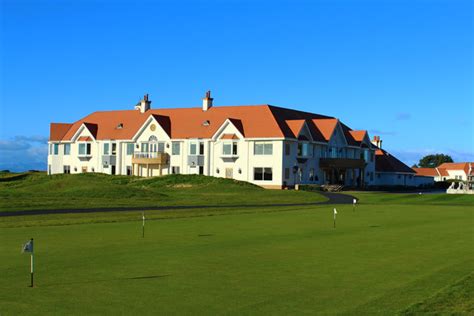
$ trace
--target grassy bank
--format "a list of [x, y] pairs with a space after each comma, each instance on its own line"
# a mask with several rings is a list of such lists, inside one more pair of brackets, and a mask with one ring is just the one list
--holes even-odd
[[59, 175], [48, 176], [43, 173], [28, 173], [26, 174], [7, 174], [0, 178], [0, 211], [7, 211], [43, 209], [91, 208], [118, 207], [190, 205], [240, 205], [286, 203], [308, 203], [326, 200], [317, 193], [281, 190], [266, 190], [249, 183], [226, 179], [194, 175], [174, 175], [152, 178], [144, 178], [95, 174]]

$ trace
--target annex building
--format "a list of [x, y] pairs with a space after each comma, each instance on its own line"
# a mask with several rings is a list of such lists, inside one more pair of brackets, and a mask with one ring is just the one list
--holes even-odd
[[375, 136], [372, 143], [366, 130], [353, 130], [336, 118], [268, 105], [232, 106], [213, 106], [213, 100], [209, 90], [202, 101], [202, 107], [167, 109], [152, 109], [148, 94], [131, 110], [105, 111], [95, 112], [73, 123], [52, 123], [50, 127], [48, 174], [97, 172], [115, 175], [132, 175], [146, 177], [174, 174], [198, 174], [246, 181], [268, 188], [292, 187], [296, 184], [337, 184], [356, 187], [383, 185], [417, 186], [429, 181], [430, 177], [417, 176], [413, 170], [381, 148], [381, 139]]

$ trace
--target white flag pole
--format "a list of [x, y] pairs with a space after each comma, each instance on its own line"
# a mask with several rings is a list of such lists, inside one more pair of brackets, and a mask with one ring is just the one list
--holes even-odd
[[334, 228], [336, 228], [336, 217], [337, 211], [335, 207], [333, 211], [334, 213]]
[[30, 241], [31, 243], [31, 250], [30, 265], [31, 283], [31, 287], [35, 286], [34, 285], [34, 250], [33, 243], [33, 239], [32, 237]]
[[143, 210], [142, 215], [142, 238], [144, 238], [145, 234], [145, 214]]
[[357, 205], [357, 200], [355, 197], [353, 200], [353, 211], [355, 211], [356, 203]]

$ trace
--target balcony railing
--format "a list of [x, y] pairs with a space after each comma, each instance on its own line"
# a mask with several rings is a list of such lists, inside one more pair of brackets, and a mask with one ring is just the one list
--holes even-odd
[[132, 159], [132, 163], [145, 164], [160, 164], [164, 165], [168, 164], [169, 160], [169, 156], [167, 153], [157, 152], [136, 152], [135, 154], [134, 152]]
[[166, 153], [156, 152], [135, 152], [133, 156], [135, 158], [148, 158], [152, 159], [157, 158], [161, 155], [165, 154]]

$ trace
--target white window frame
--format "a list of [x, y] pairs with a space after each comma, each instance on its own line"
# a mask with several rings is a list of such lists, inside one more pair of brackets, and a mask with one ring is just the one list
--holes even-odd
[[[273, 143], [271, 142], [255, 142], [254, 145], [254, 155], [273, 155]], [[261, 151], [257, 151], [257, 147], [260, 147], [258, 146], [262, 146]]]
[[[238, 156], [238, 142], [234, 142], [236, 141], [232, 142], [223, 142], [222, 145], [222, 156]], [[228, 153], [225, 152], [225, 148], [228, 146], [230, 146], [230, 152]]]

